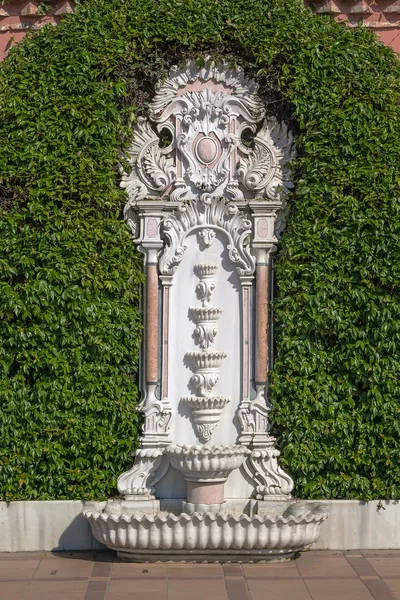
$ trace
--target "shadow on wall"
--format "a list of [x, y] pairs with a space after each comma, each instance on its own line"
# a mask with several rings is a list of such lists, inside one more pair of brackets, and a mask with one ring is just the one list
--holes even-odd
[[89, 525], [82, 515], [83, 502], [75, 500], [63, 500], [59, 501], [17, 501], [8, 503], [0, 501], [0, 552], [64, 551], [69, 550], [98, 550], [106, 548], [94, 539]]
[[59, 538], [57, 546], [52, 548], [53, 551], [80, 550], [109, 550], [106, 546], [97, 541], [92, 534], [88, 521], [84, 518], [82, 514], [77, 514], [62, 533]]

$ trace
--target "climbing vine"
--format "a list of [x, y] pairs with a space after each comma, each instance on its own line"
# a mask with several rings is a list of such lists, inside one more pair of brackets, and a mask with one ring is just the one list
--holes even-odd
[[138, 352], [141, 335], [140, 290], [143, 269], [120, 213], [126, 198], [118, 186], [119, 164], [137, 117], [145, 112], [157, 81], [164, 77], [170, 66], [195, 57], [200, 67], [207, 57], [242, 67], [257, 80], [268, 112], [286, 120], [296, 135], [295, 190], [289, 199], [290, 211], [276, 264], [275, 361], [271, 375], [272, 427], [280, 442], [283, 464], [295, 479], [297, 496], [316, 498], [394, 498], [400, 495], [400, 382], [400, 194], [400, 68], [395, 55], [361, 27], [351, 29], [324, 16], [315, 16], [297, 0], [86, 0], [57, 27], [47, 26], [17, 45], [0, 67], [0, 286], [0, 497], [5, 499], [102, 498], [114, 492], [116, 478], [130, 463], [138, 434], [137, 400]]

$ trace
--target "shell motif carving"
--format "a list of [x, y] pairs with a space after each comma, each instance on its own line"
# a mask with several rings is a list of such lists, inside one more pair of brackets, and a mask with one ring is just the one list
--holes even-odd
[[[210, 245], [218, 231], [227, 238], [227, 246], [230, 260], [235, 264], [239, 276], [248, 276], [253, 274], [255, 269], [255, 260], [250, 251], [249, 241], [252, 227], [252, 223], [238, 208], [235, 204], [222, 201], [207, 194], [203, 194], [199, 199], [186, 202], [163, 221], [163, 234], [168, 243], [159, 261], [160, 274], [172, 275], [183, 258], [186, 248], [185, 240], [188, 234], [193, 231], [198, 231], [205, 245]], [[214, 232], [211, 238], [209, 231]]]

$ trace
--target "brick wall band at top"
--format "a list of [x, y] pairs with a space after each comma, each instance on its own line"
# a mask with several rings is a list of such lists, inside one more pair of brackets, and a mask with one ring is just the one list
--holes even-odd
[[[337, 20], [343, 20], [350, 26], [356, 26], [361, 22], [366, 27], [373, 29], [385, 45], [391, 46], [396, 53], [400, 55], [400, 0], [318, 0], [314, 2], [306, 0], [306, 5], [312, 8], [316, 14], [330, 14]], [[9, 49], [23, 38], [28, 30], [38, 29], [49, 23], [57, 24], [64, 15], [74, 11], [74, 0], [48, 0], [44, 3], [39, 1], [13, 0], [0, 5], [0, 61], [6, 57]]]

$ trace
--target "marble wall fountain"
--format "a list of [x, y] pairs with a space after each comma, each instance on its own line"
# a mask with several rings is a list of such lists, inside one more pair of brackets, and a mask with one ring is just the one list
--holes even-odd
[[[87, 502], [83, 510], [95, 537], [127, 560], [260, 560], [286, 558], [316, 542], [321, 524], [328, 516], [320, 503], [306, 504], [292, 498], [293, 480], [278, 466], [279, 451], [269, 430], [268, 415], [270, 408], [267, 396], [270, 262], [284, 224], [286, 196], [290, 187], [290, 159], [294, 156], [293, 138], [285, 124], [266, 114], [255, 83], [240, 70], [210, 63], [200, 70], [191, 62], [184, 69], [174, 68], [158, 87], [147, 117], [138, 119], [129, 155], [132, 171], [123, 175], [122, 185], [129, 194], [124, 216], [145, 259], [144, 322], [142, 400], [139, 409], [144, 415], [143, 435], [131, 469], [117, 479], [120, 498], [102, 502]], [[160, 139], [171, 141], [160, 145]]]

